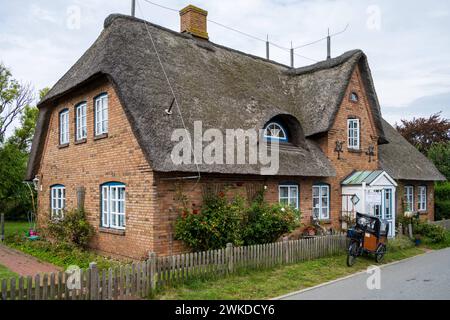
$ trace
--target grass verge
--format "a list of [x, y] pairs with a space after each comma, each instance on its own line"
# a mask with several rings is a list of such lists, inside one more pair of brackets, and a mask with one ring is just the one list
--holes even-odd
[[0, 265], [0, 280], [4, 279], [8, 279], [16, 277], [18, 277], [19, 276], [15, 273], [9, 270], [9, 269], [2, 265]]
[[[167, 289], [153, 297], [157, 299], [192, 300], [215, 300], [219, 299], [230, 300], [235, 299], [239, 300], [246, 299], [268, 299], [323, 283], [366, 269], [368, 266], [376, 264], [373, 257], [368, 257], [364, 256], [359, 258], [354, 266], [350, 268], [346, 266], [346, 255], [338, 255], [336, 256], [328, 257], [304, 262], [292, 265], [282, 266], [272, 269], [255, 271], [255, 270], [243, 272], [225, 278], [213, 280], [192, 280], [183, 285]], [[390, 252], [386, 255], [384, 263], [387, 263], [411, 257], [425, 252], [424, 248], [408, 248], [408, 249]]]

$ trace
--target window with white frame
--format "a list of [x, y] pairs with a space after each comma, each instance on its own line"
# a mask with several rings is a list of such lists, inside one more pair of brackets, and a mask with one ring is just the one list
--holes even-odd
[[116, 229], [125, 229], [125, 185], [120, 183], [108, 183], [101, 186], [102, 193], [102, 222], [101, 220], [102, 227]]
[[393, 210], [392, 205], [393, 207], [392, 190], [390, 189], [386, 189], [385, 192], [385, 219], [392, 219], [392, 212]]
[[418, 189], [418, 210], [421, 211], [426, 211], [427, 209], [427, 190], [426, 186], [419, 186]]
[[95, 135], [100, 135], [104, 134], [108, 132], [108, 96], [107, 94], [103, 94], [95, 99]]
[[406, 212], [412, 212], [414, 209], [414, 187], [412, 186], [405, 186], [405, 208]]
[[65, 194], [65, 187], [62, 185], [56, 185], [51, 187], [51, 218], [54, 219], [61, 219], [64, 217], [65, 203], [66, 199]]
[[284, 128], [279, 124], [275, 122], [270, 122], [265, 128], [264, 132], [264, 136], [267, 140], [271, 140], [288, 141], [288, 137]]
[[348, 124], [347, 126], [348, 128], [348, 148], [353, 149], [360, 149], [360, 120], [358, 119], [349, 119], [347, 120]]
[[313, 215], [315, 219], [329, 219], [329, 186], [327, 185], [314, 185], [312, 190], [313, 194]]
[[63, 110], [62, 112], [61, 110], [59, 117], [60, 137], [60, 143], [61, 145], [68, 144], [69, 142], [69, 110]]
[[283, 205], [288, 205], [296, 209], [298, 209], [299, 189], [297, 185], [280, 185], [279, 188], [279, 203]]
[[86, 103], [80, 103], [76, 108], [76, 140], [81, 140], [87, 138], [87, 107]]

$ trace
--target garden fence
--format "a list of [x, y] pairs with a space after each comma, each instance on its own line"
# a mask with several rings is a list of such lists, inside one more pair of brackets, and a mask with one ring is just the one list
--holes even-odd
[[105, 270], [98, 270], [96, 263], [91, 263], [89, 269], [80, 269], [74, 272], [63, 272], [38, 275], [34, 276], [13, 278], [8, 281], [5, 279], [1, 281], [0, 294], [0, 300], [108, 300], [145, 298], [169, 286], [180, 284], [194, 278], [222, 277], [243, 270], [269, 268], [329, 256], [343, 252], [347, 245], [346, 234], [339, 234], [288, 241], [286, 237], [283, 241], [267, 244], [238, 247], [228, 244], [226, 248], [201, 252], [159, 257], [154, 253], [150, 253], [148, 260]]

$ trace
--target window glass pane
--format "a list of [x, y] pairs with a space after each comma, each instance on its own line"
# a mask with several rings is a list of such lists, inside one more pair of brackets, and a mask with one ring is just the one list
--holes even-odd
[[297, 208], [297, 198], [291, 198], [290, 201], [290, 206], [294, 208]]
[[313, 197], [319, 197], [319, 189], [320, 191], [319, 187], [313, 187]]
[[280, 197], [287, 198], [288, 196], [288, 187], [280, 187]]
[[298, 194], [297, 189], [297, 187], [290, 187], [290, 196], [291, 198], [295, 198], [296, 199]]

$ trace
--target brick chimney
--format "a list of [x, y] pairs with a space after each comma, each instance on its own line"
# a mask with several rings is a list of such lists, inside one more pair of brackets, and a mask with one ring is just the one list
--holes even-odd
[[207, 16], [208, 12], [192, 5], [189, 5], [180, 11], [181, 22], [180, 27], [181, 25], [181, 32], [186, 32], [191, 34], [197, 37], [208, 40], [209, 39], [207, 31]]

